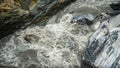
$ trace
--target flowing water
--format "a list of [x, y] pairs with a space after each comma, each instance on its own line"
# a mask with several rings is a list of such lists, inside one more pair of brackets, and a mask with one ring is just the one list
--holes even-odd
[[[113, 1], [107, 0], [88, 0], [84, 1], [80, 0], [77, 0], [76, 2], [68, 6], [63, 10], [59, 12], [58, 13], [58, 14], [54, 16], [48, 21], [46, 26], [36, 25], [29, 26], [29, 27], [24, 30], [20, 30], [15, 33], [12, 35], [10, 35], [0, 40], [0, 60], [0, 64], [6, 66], [14, 66], [20, 68], [44, 68], [48, 67], [55, 68], [53, 67], [60, 68], [80, 68], [81, 64], [80, 62], [81, 56], [83, 52], [84, 51], [88, 41], [88, 39], [92, 34], [99, 26], [100, 22], [98, 21], [102, 20], [98, 18], [98, 19], [94, 20], [97, 16], [99, 16], [99, 14], [106, 12], [104, 11], [108, 11], [112, 10], [107, 6]], [[94, 22], [92, 25], [88, 25], [83, 22], [82, 24], [77, 23], [71, 23], [71, 21], [75, 21], [76, 22], [78, 18], [79, 19], [83, 18], [84, 16], [90, 20], [93, 20], [95, 21]]]

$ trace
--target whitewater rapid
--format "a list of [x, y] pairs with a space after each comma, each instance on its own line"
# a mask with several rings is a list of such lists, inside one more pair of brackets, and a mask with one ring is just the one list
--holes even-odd
[[[99, 14], [103, 11], [105, 11], [109, 9], [108, 5], [104, 6], [106, 2], [106, 4], [112, 3], [108, 0], [97, 0], [99, 1], [93, 0], [86, 0], [86, 2], [79, 0], [76, 1], [76, 2], [65, 8], [66, 9], [60, 12], [56, 15], [51, 18], [46, 26], [40, 26], [38, 25], [34, 26], [30, 26], [27, 28], [23, 30], [20, 30], [16, 32], [12, 35], [10, 35], [0, 40], [0, 64], [6, 66], [14, 66], [20, 68], [28, 68], [34, 66], [32, 67], [39, 68], [51, 67], [62, 68], [76, 68], [76, 67], [80, 68], [81, 60], [81, 56], [83, 52], [84, 51], [88, 41], [88, 39], [99, 26], [100, 23], [98, 18], [93, 25], [89, 26], [85, 24], [84, 25], [80, 25], [77, 23], [71, 23], [72, 20], [75, 15], [87, 14], [89, 18], [90, 15], [90, 20], [92, 20]], [[105, 6], [104, 7], [104, 8], [101, 7]], [[54, 21], [57, 20], [57, 22]]]
[[[79, 57], [78, 59], [78, 54], [83, 51], [86, 45], [84, 45], [88, 42], [83, 40], [87, 40], [88, 38], [91, 34], [84, 33], [85, 30], [89, 32], [90, 30], [88, 26], [84, 26], [77, 25], [75, 22], [74, 24], [70, 23], [72, 19], [72, 15], [70, 14], [66, 14], [61, 18], [60, 23], [53, 24], [49, 24], [44, 27], [36, 26], [32, 27], [28, 27], [28, 28], [22, 31], [18, 32], [11, 36], [10, 41], [4, 43], [5, 47], [3, 45], [3, 48], [1, 50], [0, 60], [2, 61], [2, 64], [7, 65], [11, 65], [19, 67], [25, 68], [31, 64], [37, 64], [37, 65], [41, 64], [45, 66], [50, 66], [50, 67], [54, 66], [67, 67], [77, 65], [75, 66], [80, 66], [79, 60], [81, 59]], [[85, 29], [79, 29], [81, 28], [87, 28]], [[1, 42], [3, 43], [2, 40]], [[81, 33], [82, 31], [83, 33]]]

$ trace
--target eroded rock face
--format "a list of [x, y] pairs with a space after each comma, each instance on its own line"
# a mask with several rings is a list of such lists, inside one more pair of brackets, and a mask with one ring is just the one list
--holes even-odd
[[107, 21], [102, 22], [100, 26], [97, 30], [90, 38], [85, 52], [83, 57], [83, 61], [88, 64], [92, 66], [94, 68], [94, 67], [101, 68], [119, 68], [120, 66], [119, 61], [120, 63], [119, 59], [120, 61], [120, 52], [119, 54], [120, 47], [119, 49], [120, 45], [119, 43], [120, 39], [119, 41], [120, 37], [119, 38], [120, 34], [120, 20], [119, 22], [120, 15], [117, 16]]

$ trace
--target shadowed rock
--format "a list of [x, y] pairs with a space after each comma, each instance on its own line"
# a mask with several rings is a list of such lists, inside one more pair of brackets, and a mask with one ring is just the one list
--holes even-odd
[[[27, 13], [19, 14], [22, 12], [20, 11], [13, 10], [6, 14], [1, 17], [0, 22], [0, 39], [8, 35], [13, 33], [17, 30], [21, 28], [25, 28], [31, 24], [43, 21], [45, 21], [50, 18], [50, 17], [54, 15], [60, 10], [61, 10], [66, 6], [75, 1], [76, 0], [62, 0], [64, 1], [60, 0], [46, 0], [48, 1], [44, 0], [39, 0], [36, 4], [36, 6], [31, 9], [30, 12], [31, 13]], [[23, 7], [26, 9], [29, 9], [27, 8]]]
[[120, 10], [120, 2], [116, 3], [113, 3], [110, 5], [113, 10]]

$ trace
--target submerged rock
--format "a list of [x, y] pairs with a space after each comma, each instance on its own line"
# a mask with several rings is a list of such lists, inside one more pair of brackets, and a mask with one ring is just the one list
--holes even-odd
[[29, 42], [36, 41], [36, 43], [39, 39], [39, 37], [35, 35], [31, 34], [29, 34], [24, 37], [24, 38], [27, 42], [31, 43]]

